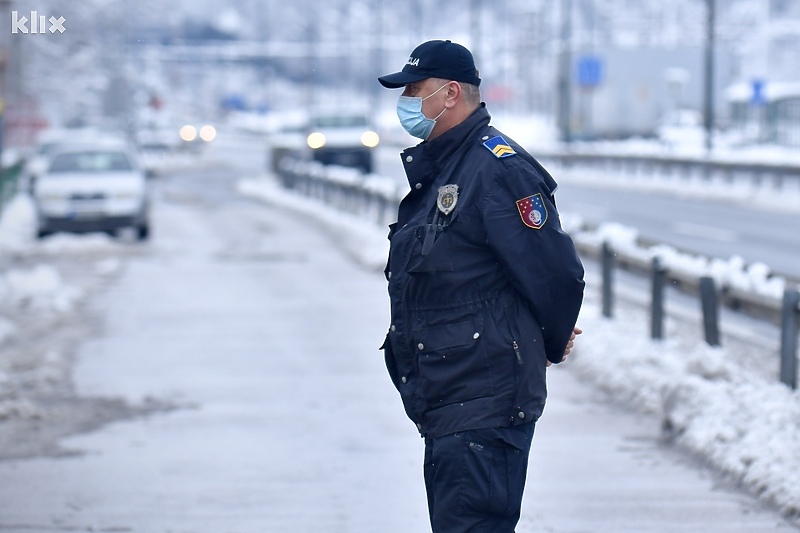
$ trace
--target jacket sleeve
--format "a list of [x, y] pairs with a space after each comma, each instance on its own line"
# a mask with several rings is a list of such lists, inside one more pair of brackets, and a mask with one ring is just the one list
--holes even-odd
[[[567, 344], [574, 328], [582, 302], [584, 285], [583, 276], [584, 270], [571, 239], [562, 229], [551, 192], [540, 173], [521, 158], [514, 157], [494, 162], [499, 165], [496, 177], [491, 181], [485, 194], [484, 221], [489, 246], [493, 249], [512, 284], [528, 304], [542, 330], [547, 358], [554, 363], [561, 362]], [[537, 213], [525, 209], [525, 200], [529, 198]]]

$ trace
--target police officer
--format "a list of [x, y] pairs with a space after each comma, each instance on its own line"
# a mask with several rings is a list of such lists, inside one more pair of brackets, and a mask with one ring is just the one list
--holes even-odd
[[554, 200], [556, 182], [538, 162], [507, 136], [492, 127], [478, 88], [481, 82], [471, 52], [450, 40], [425, 41], [413, 51], [402, 71], [378, 78], [385, 88], [404, 88], [396, 107], [401, 126], [423, 142], [400, 153], [411, 189], [399, 206], [397, 222], [390, 225], [390, 252], [386, 270], [391, 306], [391, 324], [383, 346], [389, 375], [399, 391], [407, 413], [425, 439], [424, 475], [433, 532], [513, 532], [519, 517], [529, 452], [535, 424], [543, 410], [546, 394], [546, 366], [564, 361], [579, 330], [575, 326], [583, 296], [583, 268], [570, 237], [562, 231]]

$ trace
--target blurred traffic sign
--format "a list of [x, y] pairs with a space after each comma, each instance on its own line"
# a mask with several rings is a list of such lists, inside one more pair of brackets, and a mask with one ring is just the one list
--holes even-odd
[[755, 106], [762, 106], [766, 104], [766, 97], [765, 90], [766, 84], [765, 80], [761, 79], [752, 79], [752, 87], [751, 104]]
[[596, 56], [587, 56], [578, 57], [578, 66], [577, 79], [579, 87], [588, 88], [592, 88], [598, 86], [602, 80], [602, 60]]

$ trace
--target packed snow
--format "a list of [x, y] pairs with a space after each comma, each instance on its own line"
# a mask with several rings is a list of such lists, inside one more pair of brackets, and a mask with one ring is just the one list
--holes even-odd
[[0, 349], [3, 355], [0, 359], [0, 420], [11, 418], [35, 419], [42, 413], [26, 396], [32, 391], [39, 393], [59, 387], [60, 377], [69, 373], [70, 361], [58, 345], [58, 339], [46, 342], [58, 326], [74, 318], [74, 311], [107, 279], [122, 267], [121, 257], [129, 253], [126, 247], [103, 234], [75, 235], [60, 234], [41, 241], [36, 239], [36, 216], [33, 204], [28, 194], [18, 194], [5, 206], [0, 217]]
[[747, 293], [766, 297], [777, 302], [783, 297], [784, 291], [789, 286], [783, 277], [772, 275], [770, 267], [762, 262], [747, 264], [741, 256], [735, 255], [726, 259], [701, 256], [683, 253], [670, 246], [662, 245], [643, 247], [638, 242], [638, 231], [634, 228], [615, 223], [604, 223], [588, 231], [583, 226], [579, 216], [568, 216], [564, 225], [566, 230], [571, 233], [576, 243], [592, 249], [599, 249], [603, 243], [608, 243], [617, 255], [642, 264], [650, 264], [653, 258], [658, 257], [662, 265], [669, 270], [672, 276], [695, 280], [704, 276], [712, 277], [719, 291], [734, 289], [742, 293]]

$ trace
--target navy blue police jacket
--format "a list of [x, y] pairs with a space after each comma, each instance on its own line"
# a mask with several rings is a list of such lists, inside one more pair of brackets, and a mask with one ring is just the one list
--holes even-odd
[[391, 307], [391, 324], [383, 346], [388, 373], [401, 396], [406, 412], [423, 436], [436, 437], [460, 431], [516, 425], [536, 421], [543, 411], [546, 395], [546, 360], [560, 362], [578, 316], [583, 296], [583, 268], [570, 237], [562, 231], [554, 201], [555, 181], [539, 163], [512, 140], [489, 125], [490, 114], [482, 103], [466, 120], [436, 138], [403, 151], [401, 156], [411, 189], [399, 205], [397, 222], [389, 226], [390, 250], [386, 270]]

